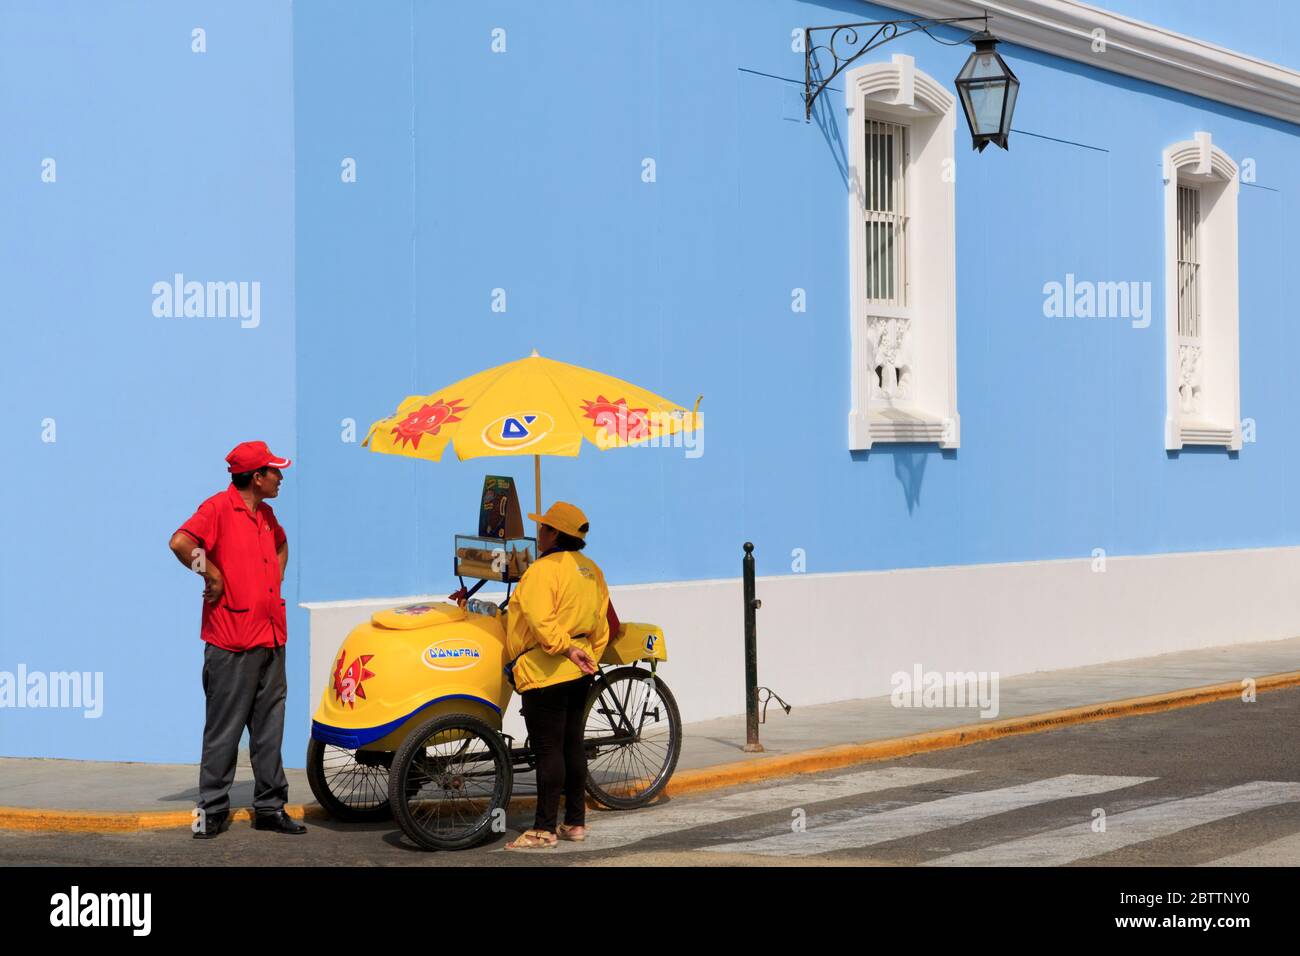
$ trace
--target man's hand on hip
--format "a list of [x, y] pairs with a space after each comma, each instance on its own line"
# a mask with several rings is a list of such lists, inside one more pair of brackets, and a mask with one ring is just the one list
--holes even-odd
[[218, 603], [224, 591], [224, 580], [219, 571], [214, 567], [210, 565], [204, 576], [205, 584], [203, 594], [205, 602], [212, 604]]

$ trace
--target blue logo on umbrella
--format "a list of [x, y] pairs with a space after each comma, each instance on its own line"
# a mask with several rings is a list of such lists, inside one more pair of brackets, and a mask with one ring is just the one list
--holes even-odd
[[536, 420], [537, 415], [523, 415], [521, 423], [520, 417], [507, 417], [504, 421], [501, 434], [501, 439], [518, 439], [527, 437], [529, 433], [528, 426]]

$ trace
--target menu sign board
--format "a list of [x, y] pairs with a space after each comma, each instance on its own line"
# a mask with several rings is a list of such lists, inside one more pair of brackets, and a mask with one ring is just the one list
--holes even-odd
[[513, 479], [508, 476], [489, 476], [485, 477], [481, 502], [478, 530], [480, 536], [504, 539], [523, 537], [523, 519]]

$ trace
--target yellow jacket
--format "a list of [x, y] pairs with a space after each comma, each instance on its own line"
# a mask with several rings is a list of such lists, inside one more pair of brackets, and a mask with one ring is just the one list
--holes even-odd
[[506, 659], [515, 661], [513, 671], [516, 689], [520, 692], [573, 680], [584, 676], [578, 666], [561, 655], [575, 643], [599, 663], [609, 639], [608, 613], [609, 595], [603, 574], [597, 564], [577, 551], [554, 551], [536, 560], [523, 574], [508, 603], [506, 626]]

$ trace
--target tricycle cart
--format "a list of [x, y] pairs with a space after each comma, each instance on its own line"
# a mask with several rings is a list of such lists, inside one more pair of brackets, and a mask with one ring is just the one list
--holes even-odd
[[[393, 816], [411, 840], [424, 849], [458, 849], [473, 846], [504, 829], [516, 772], [535, 768], [528, 739], [521, 746], [502, 730], [502, 717], [514, 692], [505, 675], [505, 607], [474, 599], [466, 607], [440, 602], [413, 604], [382, 611], [351, 632], [335, 656], [331, 682], [314, 717], [307, 757], [308, 779], [317, 801], [333, 817], [341, 821], [374, 821]], [[651, 624], [623, 623], [605, 648], [585, 709], [585, 734], [589, 768], [586, 791], [598, 803], [613, 810], [643, 807], [663, 791], [675, 768], [681, 747], [681, 723], [677, 703], [655, 669], [667, 659], [662, 630]], [[522, 571], [513, 554], [496, 579], [512, 585]], [[457, 573], [473, 564], [458, 547]]]
[[[441, 602], [409, 605], [379, 612], [348, 635], [333, 662], [332, 678], [313, 721], [307, 761], [309, 782], [319, 803], [337, 820], [362, 821], [394, 817], [414, 843], [429, 849], [465, 848], [504, 829], [516, 771], [533, 769], [533, 753], [527, 738], [520, 747], [501, 727], [513, 690], [505, 675], [505, 612], [511, 587], [522, 576], [537, 545], [523, 535], [511, 479], [488, 477], [478, 535], [492, 528], [496, 538], [458, 539], [454, 570], [468, 599], [487, 579], [507, 584], [507, 601], [497, 605], [469, 599], [466, 607]], [[479, 372], [431, 394], [408, 396], [393, 414], [372, 424], [363, 445], [376, 452], [438, 461], [449, 445], [459, 459], [532, 455], [536, 512], [541, 513], [541, 455], [576, 456], [585, 440], [603, 450], [675, 443], [700, 433], [699, 398], [693, 411], [616, 377], [543, 357], [534, 350], [530, 356]], [[589, 766], [587, 793], [605, 808], [624, 809], [643, 806], [663, 791], [677, 764], [681, 742], [680, 715], [674, 698], [655, 670], [667, 658], [662, 631], [656, 625], [624, 623], [607, 644], [585, 709], [585, 735]], [[484, 524], [490, 505], [505, 508], [494, 520]], [[480, 581], [466, 592], [464, 578]]]

